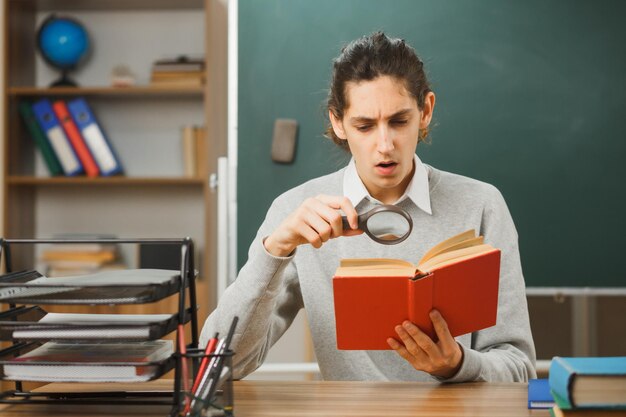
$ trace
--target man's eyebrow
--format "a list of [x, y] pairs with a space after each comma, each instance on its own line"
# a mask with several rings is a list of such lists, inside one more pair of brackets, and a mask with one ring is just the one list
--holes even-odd
[[[356, 116], [350, 118], [350, 122], [355, 123], [371, 122], [375, 120], [375, 119], [364, 116]], [[411, 109], [404, 109], [394, 113], [386, 118], [387, 119], [391, 119], [408, 115], [411, 111]]]

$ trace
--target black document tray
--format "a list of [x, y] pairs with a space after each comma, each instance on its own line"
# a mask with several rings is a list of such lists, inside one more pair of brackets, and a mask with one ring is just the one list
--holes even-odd
[[[150, 381], [158, 378], [175, 367], [176, 361], [175, 355], [171, 355], [166, 358], [159, 361], [141, 362], [76, 362], [37, 361], [19, 362], [12, 360], [17, 356], [24, 354], [42, 345], [44, 343], [36, 342], [22, 342], [0, 351], [0, 378], [6, 380], [34, 381], [45, 382], [88, 382], [79, 378], [73, 379], [72, 377], [64, 378], [53, 377], [51, 378], [34, 378], [30, 379], [26, 377], [18, 379], [14, 379], [5, 375], [5, 365], [22, 366], [54, 367], [57, 369], [65, 367], [71, 367], [78, 366], [86, 368], [93, 368], [93, 374], [97, 375], [99, 367], [119, 368], [124, 367], [134, 367], [138, 377], [135, 380], [126, 378], [118, 380], [112, 378], [107, 381], [96, 381], [96, 383], [113, 382], [141, 382]], [[56, 373], [53, 371], [47, 371], [51, 373]]]
[[[154, 302], [172, 295], [178, 295], [176, 320], [167, 319], [155, 329], [151, 329], [149, 337], [157, 339], [171, 330], [179, 331], [177, 340], [182, 340], [183, 323], [190, 322], [191, 342], [175, 343], [173, 354], [159, 361], [134, 363], [130, 362], [110, 363], [110, 356], [100, 356], [100, 362], [79, 363], [75, 366], [88, 366], [87, 370], [77, 367], [74, 374], [71, 368], [62, 369], [63, 373], [38, 366], [72, 366], [67, 362], [79, 360], [72, 353], [61, 361], [46, 363], [29, 361], [35, 368], [9, 368], [13, 379], [32, 380], [37, 377], [69, 382], [75, 377], [81, 383], [87, 383], [92, 371], [96, 373], [98, 367], [113, 366], [129, 366], [134, 368], [119, 369], [100, 369], [100, 374], [91, 380], [121, 376], [124, 382], [134, 382], [135, 372], [147, 377], [135, 382], [139, 382], [156, 379], [173, 369], [174, 377], [171, 391], [153, 390], [130, 391], [126, 390], [111, 391], [108, 387], [100, 391], [76, 392], [34, 392], [26, 389], [21, 381], [14, 381], [15, 389], [0, 392], [0, 404], [70, 404], [85, 405], [90, 404], [123, 405], [171, 405], [169, 417], [178, 417], [183, 408], [185, 395], [183, 388], [183, 358], [187, 357], [181, 352], [183, 345], [188, 352], [198, 348], [198, 328], [195, 280], [198, 274], [194, 267], [194, 246], [191, 238], [103, 239], [0, 239], [0, 262], [4, 261], [7, 274], [0, 276], [0, 304], [9, 304], [10, 311], [0, 313], [0, 320], [6, 327], [2, 331], [11, 336], [16, 329], [31, 330], [45, 324], [38, 322], [47, 313], [41, 308], [27, 306], [53, 304], [77, 305], [136, 304]], [[15, 246], [46, 244], [92, 244], [180, 245], [180, 269], [164, 271], [169, 274], [154, 280], [144, 279], [146, 271], [111, 282], [99, 278], [92, 282], [78, 284], [67, 281], [45, 281], [36, 271], [14, 272], [12, 251]], [[12, 359], [40, 346], [46, 341], [63, 342], [67, 340], [54, 338], [42, 338], [34, 340], [12, 340], [13, 344], [0, 352], [0, 379], [7, 379], [5, 373], [6, 365], [18, 365]], [[103, 329], [111, 325], [122, 326], [114, 320], [103, 320]], [[151, 343], [147, 340], [116, 340], [132, 344]], [[200, 359], [193, 357], [192, 374], [197, 371]], [[72, 338], [72, 342], [96, 342], [92, 339]], [[127, 354], [126, 360], [139, 360]], [[130, 270], [106, 271], [111, 274]], [[124, 361], [123, 357], [116, 357], [112, 360]], [[62, 323], [64, 331], [68, 323]], [[167, 314], [173, 313], [168, 309]]]
[[[176, 330], [178, 323], [178, 314], [171, 314], [168, 318], [157, 321], [143, 321], [123, 322], [92, 321], [86, 322], [82, 321], [52, 322], [40, 322], [41, 319], [47, 315], [46, 311], [37, 306], [27, 307], [22, 306], [0, 313], [0, 340], [45, 340], [64, 341], [87, 340], [100, 340], [111, 339], [117, 341], [129, 341], [156, 340]], [[191, 320], [191, 309], [185, 309], [184, 324]], [[14, 334], [17, 331], [28, 332], [31, 334], [22, 336]], [[139, 332], [148, 334], [138, 334], [132, 335], [130, 334]]]
[[[90, 276], [59, 278], [45, 278], [35, 271], [23, 271], [6, 274], [0, 278], [0, 302], [16, 304], [135, 304], [154, 302], [178, 292], [180, 288], [180, 275], [178, 271], [158, 270], [115, 270], [98, 273]], [[91, 283], [85, 280], [90, 277], [99, 278], [105, 275], [111, 277], [129, 277], [123, 282], [118, 278], [114, 284], [100, 281]], [[136, 278], [149, 279], [151, 273], [158, 275], [162, 281], [157, 283], [133, 282], [132, 272], [138, 274]], [[45, 282], [32, 282], [43, 277]]]

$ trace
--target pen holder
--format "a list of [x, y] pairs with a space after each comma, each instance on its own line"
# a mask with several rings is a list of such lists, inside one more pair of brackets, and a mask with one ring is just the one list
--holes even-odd
[[[200, 349], [188, 349], [187, 353], [180, 355], [183, 360], [192, 359], [194, 372], [193, 384], [190, 391], [184, 391], [181, 404], [185, 404], [183, 415], [191, 417], [212, 416], [234, 416], [234, 403], [232, 369], [232, 358], [235, 352], [228, 350], [219, 354], [206, 354]], [[205, 358], [208, 364], [203, 368], [201, 364]], [[192, 389], [197, 385], [196, 390]]]

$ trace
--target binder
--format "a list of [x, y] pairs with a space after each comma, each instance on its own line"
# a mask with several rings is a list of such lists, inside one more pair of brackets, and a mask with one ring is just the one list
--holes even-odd
[[45, 134], [39, 125], [34, 114], [30, 103], [23, 101], [19, 103], [19, 111], [24, 121], [26, 127], [35, 143], [42, 155], [45, 163], [51, 176], [63, 175], [63, 170], [58, 159], [57, 158], [51, 145], [48, 141]]
[[99, 168], [101, 175], [106, 176], [121, 174], [123, 170], [119, 159], [110, 142], [105, 135], [101, 127], [97, 121], [90, 107], [84, 98], [79, 98], [66, 103], [70, 113], [85, 141]]
[[75, 152], [83, 166], [86, 173], [89, 177], [97, 177], [99, 174], [99, 170], [93, 157], [88, 149], [86, 144], [77, 127], [70, 115], [65, 102], [61, 100], [58, 100], [53, 103], [53, 109], [61, 124], [62, 125], [69, 140], [72, 145]]
[[[5, 256], [7, 273], [0, 275], [0, 297], [9, 304], [16, 304], [8, 311], [0, 311], [0, 341], [11, 340], [11, 345], [0, 348], [0, 379], [17, 381], [14, 389], [0, 392], [1, 403], [14, 404], [77, 404], [172, 405], [170, 416], [179, 415], [186, 393], [181, 388], [181, 371], [189, 358], [197, 362], [202, 355], [184, 353], [190, 351], [199, 352], [197, 331], [198, 325], [195, 281], [199, 273], [194, 269], [193, 242], [189, 239], [115, 239], [109, 238], [87, 239], [0, 239], [0, 259]], [[48, 278], [34, 270], [12, 271], [10, 259], [12, 246], [39, 244], [66, 244], [70, 246], [78, 244], [169, 244], [180, 243], [180, 263], [175, 270], [150, 269], [105, 271], [89, 275]], [[172, 391], [152, 390], [104, 390], [66, 393], [48, 392], [31, 392], [18, 381], [71, 382], [140, 382], [158, 378], [174, 369], [174, 380]], [[161, 314], [134, 314], [122, 315], [100, 314], [48, 313], [36, 304], [124, 304], [153, 302], [178, 293], [178, 311]], [[232, 393], [225, 388], [223, 397], [229, 401], [219, 405], [223, 409], [232, 410]], [[171, 332], [177, 332], [178, 343], [167, 342], [160, 339]], [[183, 324], [191, 323], [191, 341], [187, 345]], [[24, 298], [31, 298], [37, 302], [19, 302]], [[232, 387], [230, 376], [227, 387]]]
[[70, 176], [78, 175], [84, 173], [83, 167], [73, 149], [71, 144], [53, 110], [50, 100], [46, 99], [42, 99], [33, 104], [32, 108], [37, 121], [44, 132], [62, 167], [65, 175]]

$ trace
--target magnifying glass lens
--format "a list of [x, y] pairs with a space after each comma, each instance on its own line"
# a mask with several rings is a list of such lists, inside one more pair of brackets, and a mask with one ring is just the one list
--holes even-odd
[[396, 212], [388, 211], [381, 211], [371, 215], [367, 220], [367, 229], [369, 230], [370, 234], [383, 241], [397, 241], [405, 237], [411, 231], [411, 226], [407, 218]]
[[[400, 207], [389, 205], [379, 205], [365, 213], [358, 214], [358, 227], [366, 233], [370, 238], [378, 243], [388, 245], [397, 244], [407, 239], [412, 230], [412, 221], [408, 213]], [[342, 223], [344, 231], [351, 229], [346, 216], [342, 216]]]

